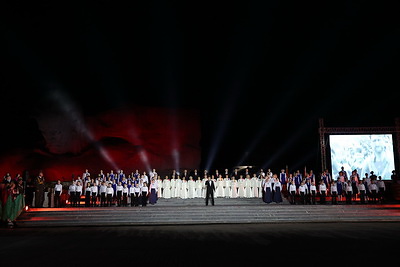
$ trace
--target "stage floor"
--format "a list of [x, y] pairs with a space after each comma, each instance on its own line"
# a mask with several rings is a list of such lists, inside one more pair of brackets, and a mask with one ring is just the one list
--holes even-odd
[[118, 207], [114, 206], [108, 207], [77, 207], [55, 208], [33, 208], [22, 214], [18, 219], [17, 223], [19, 228], [40, 227], [119, 226], [148, 225], [185, 225], [208, 224], [233, 224], [256, 223], [282, 223], [329, 222], [333, 223], [344, 222], [400, 222], [400, 204], [357, 204], [349, 205], [342, 203], [338, 205], [325, 204], [307, 205], [291, 205], [286, 202], [266, 204], [260, 199], [251, 198], [245, 199], [232, 199], [220, 198], [215, 200], [215, 206], [205, 206], [204, 199], [161, 199], [154, 205], [134, 207]]
[[305, 262], [307, 266], [334, 266], [353, 263], [357, 266], [386, 266], [398, 261], [398, 243], [400, 239], [400, 222], [352, 222], [338, 223], [328, 222], [322, 223], [310, 222], [306, 223], [294, 221], [290, 223], [271, 223], [172, 225], [101, 226], [47, 227], [0, 229], [0, 252], [2, 267], [13, 263], [19, 266], [101, 266], [118, 266], [125, 263], [131, 266], [143, 265], [158, 266], [250, 266], [254, 264], [277, 264], [284, 266]]

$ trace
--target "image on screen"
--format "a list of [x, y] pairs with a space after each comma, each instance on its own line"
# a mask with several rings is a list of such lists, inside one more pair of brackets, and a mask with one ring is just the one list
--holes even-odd
[[395, 168], [394, 159], [393, 140], [391, 134], [371, 134], [367, 135], [330, 135], [329, 137], [332, 169], [332, 174], [335, 179], [337, 177], [342, 166], [347, 173], [347, 177], [350, 177], [352, 170], [356, 170], [361, 178], [365, 177], [365, 173], [370, 174], [372, 170], [376, 176], [382, 176], [382, 180], [387, 180], [391, 179], [392, 172]]

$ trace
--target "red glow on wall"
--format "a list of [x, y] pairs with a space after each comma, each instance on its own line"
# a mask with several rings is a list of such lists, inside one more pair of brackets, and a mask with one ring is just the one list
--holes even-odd
[[[186, 109], [173, 110], [165, 108], [136, 107], [112, 110], [93, 116], [84, 118], [86, 126], [77, 125], [61, 114], [46, 114], [37, 118], [39, 129], [42, 133], [45, 141], [44, 147], [38, 147], [34, 149], [17, 148], [1, 156], [0, 169], [3, 173], [9, 172], [13, 175], [28, 170], [31, 176], [36, 176], [39, 170], [43, 170], [45, 177], [49, 182], [58, 180], [67, 181], [71, 180], [72, 176], [80, 176], [87, 168], [93, 174], [97, 174], [101, 168], [106, 173], [113, 169], [112, 165], [100, 154], [99, 147], [105, 150], [113, 161], [126, 173], [137, 170], [147, 171], [145, 164], [140, 156], [140, 151], [145, 151], [150, 166], [160, 172], [174, 168], [174, 160], [171, 149], [173, 141], [179, 149], [181, 168], [193, 169], [198, 168], [200, 163], [200, 123], [199, 114], [196, 110]], [[89, 140], [82, 129], [89, 129], [94, 140]], [[171, 121], [175, 122], [172, 127]]]

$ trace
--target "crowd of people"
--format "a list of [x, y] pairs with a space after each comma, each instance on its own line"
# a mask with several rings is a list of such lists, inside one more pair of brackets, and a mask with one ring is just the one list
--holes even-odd
[[[102, 170], [93, 176], [87, 168], [82, 174], [66, 184], [60, 180], [50, 186], [53, 197], [53, 206], [57, 208], [64, 206], [77, 207], [138, 206], [155, 205], [160, 198], [168, 199], [172, 198], [187, 199], [206, 199], [206, 204], [210, 196], [213, 204], [214, 198], [258, 198], [265, 203], [280, 203], [287, 199], [290, 204], [321, 204], [384, 203], [386, 187], [384, 181], [372, 171], [361, 178], [356, 169], [352, 171], [350, 176], [343, 168], [334, 178], [327, 169], [317, 176], [312, 170], [303, 173], [298, 170], [290, 174], [287, 169], [283, 169], [278, 173], [274, 173], [269, 169], [265, 171], [261, 168], [257, 171], [248, 168], [243, 170], [235, 169], [231, 171], [225, 169], [221, 174], [217, 169], [211, 173], [205, 170], [201, 173], [197, 170], [189, 171], [185, 169], [181, 172], [174, 170], [169, 174], [161, 177], [154, 168], [150, 173], [136, 171], [125, 174], [123, 170], [113, 171], [106, 173]], [[9, 173], [4, 176], [1, 193], [2, 220], [12, 224], [19, 214], [18, 209], [6, 207], [14, 205], [22, 209], [25, 203], [30, 207], [43, 207], [45, 196], [46, 182], [42, 171], [37, 176], [24, 184], [22, 177], [18, 173], [14, 179]], [[208, 190], [207, 183], [208, 179], [213, 182], [212, 191]], [[19, 195], [18, 204], [14, 204]]]
[[[261, 169], [254, 173], [250, 168], [239, 172], [238, 168], [231, 172], [226, 168], [222, 174], [216, 169], [212, 174], [205, 170], [200, 174], [197, 170], [189, 171], [184, 169], [182, 173], [175, 170], [162, 178], [154, 168], [150, 173], [137, 171], [126, 174], [122, 170], [105, 173], [101, 170], [97, 175], [93, 175], [87, 170], [71, 182], [67, 190], [69, 206], [139, 206], [146, 206], [148, 203], [154, 205], [159, 198], [169, 199], [174, 198], [184, 199], [207, 198], [207, 191], [206, 180], [213, 180], [212, 198], [259, 198], [265, 203], [281, 203], [285, 198], [292, 204], [327, 204], [329, 199], [331, 204], [374, 203], [384, 203], [386, 187], [381, 177], [376, 177], [372, 172], [361, 178], [356, 169], [352, 171], [350, 177], [343, 169], [335, 178], [325, 169], [320, 175], [316, 176], [312, 170], [302, 173], [298, 170], [292, 174], [283, 168], [279, 173], [274, 173], [269, 169], [265, 171]], [[54, 186], [55, 192], [54, 206], [59, 208], [62, 191], [61, 180]]]

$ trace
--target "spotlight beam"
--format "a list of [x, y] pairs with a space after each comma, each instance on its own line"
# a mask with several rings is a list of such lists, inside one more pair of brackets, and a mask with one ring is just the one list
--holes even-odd
[[99, 152], [103, 159], [107, 161], [114, 169], [119, 170], [119, 168], [104, 147], [99, 144], [95, 139], [93, 134], [87, 126], [77, 108], [68, 97], [65, 93], [58, 89], [54, 89], [50, 94], [51, 98], [56, 101], [62, 112], [67, 116], [69, 120], [76, 124], [76, 129], [80, 129], [85, 136], [95, 147]]

